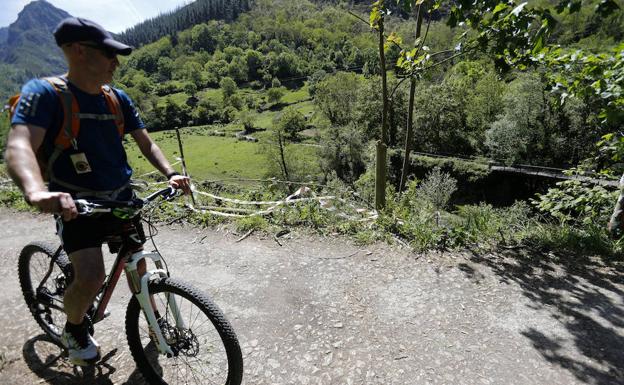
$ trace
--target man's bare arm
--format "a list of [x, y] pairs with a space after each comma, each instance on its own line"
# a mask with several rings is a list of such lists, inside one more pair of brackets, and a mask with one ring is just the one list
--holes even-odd
[[[136, 142], [141, 152], [148, 160], [152, 165], [164, 175], [170, 175], [175, 171], [166, 158], [159, 147], [151, 138], [145, 129], [139, 129], [131, 132], [131, 135]], [[169, 178], [169, 183], [174, 187], [183, 189], [186, 194], [190, 193], [190, 181], [188, 177], [179, 175], [175, 175]]]
[[49, 192], [46, 187], [35, 154], [42, 143], [45, 135], [45, 129], [39, 126], [31, 125], [15, 124], [9, 131], [5, 156], [8, 173], [24, 194], [26, 201], [44, 212], [61, 213], [65, 221], [77, 217], [77, 210], [70, 194], [58, 192]]
[[14, 126], [9, 130], [5, 155], [5, 159], [10, 176], [22, 191], [27, 198], [29, 194], [41, 191], [47, 191], [35, 154], [42, 142], [45, 134], [45, 130], [37, 126], [30, 126], [18, 124]]

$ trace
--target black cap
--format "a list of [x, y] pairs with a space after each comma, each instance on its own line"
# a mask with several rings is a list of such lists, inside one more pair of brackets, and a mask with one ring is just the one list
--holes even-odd
[[91, 41], [105, 48], [112, 50], [118, 54], [123, 55], [129, 55], [132, 51], [132, 47], [117, 41], [113, 38], [111, 34], [98, 24], [92, 21], [82, 18], [70, 17], [61, 21], [53, 33], [56, 41], [57, 45], [61, 46], [64, 44], [85, 41]]

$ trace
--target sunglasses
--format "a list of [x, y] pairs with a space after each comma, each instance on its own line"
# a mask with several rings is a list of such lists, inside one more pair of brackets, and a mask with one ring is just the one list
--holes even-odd
[[80, 45], [92, 48], [97, 50], [101, 52], [106, 58], [111, 59], [115, 58], [117, 56], [117, 52], [115, 50], [102, 46], [93, 44], [79, 43]]

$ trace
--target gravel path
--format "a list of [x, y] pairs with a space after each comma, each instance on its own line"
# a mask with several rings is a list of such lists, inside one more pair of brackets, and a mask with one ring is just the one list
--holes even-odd
[[[432, 384], [624, 384], [624, 263], [589, 258], [566, 261], [551, 255], [526, 255], [515, 250], [504, 254], [449, 253], [413, 254], [381, 244], [360, 247], [342, 238], [321, 238], [292, 234], [280, 239], [282, 247], [269, 237], [251, 236], [238, 243], [239, 235], [218, 231], [177, 226], [161, 229], [156, 240], [174, 275], [187, 280], [206, 291], [223, 310], [238, 334], [245, 361], [245, 384], [377, 384], [381, 385]], [[104, 362], [83, 372], [71, 366], [56, 346], [47, 342], [22, 301], [17, 276], [17, 254], [26, 243], [38, 239], [56, 241], [50, 217], [0, 210], [0, 267], [2, 271], [0, 299], [0, 384], [142, 384], [126, 346], [123, 322], [129, 292], [120, 284], [110, 306], [112, 316], [97, 326], [96, 336], [103, 346]]]

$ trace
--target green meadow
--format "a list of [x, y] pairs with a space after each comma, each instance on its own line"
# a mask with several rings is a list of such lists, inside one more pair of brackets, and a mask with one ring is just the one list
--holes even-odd
[[[194, 179], [199, 180], [243, 179], [261, 179], [267, 177], [268, 171], [266, 155], [262, 151], [262, 142], [252, 142], [240, 141], [233, 137], [223, 137], [203, 135], [194, 133], [192, 129], [180, 129], [186, 164], [189, 172]], [[159, 132], [150, 134], [171, 163], [176, 162], [180, 155], [179, 149], [175, 132]], [[137, 147], [130, 141], [126, 146], [129, 162], [134, 170], [134, 175], [138, 176], [155, 170], [140, 153]], [[293, 144], [288, 146], [288, 151], [296, 151], [298, 159], [302, 160], [308, 165], [313, 174], [319, 174], [319, 169], [316, 151], [314, 147]], [[181, 170], [181, 165], [176, 165], [176, 169]]]
[[[307, 84], [299, 89], [287, 90], [277, 108], [268, 109], [254, 116], [254, 126], [259, 130], [250, 135], [260, 140], [257, 142], [238, 141], [234, 134], [243, 130], [242, 125], [237, 121], [224, 125], [210, 125], [198, 127], [188, 127], [180, 129], [186, 162], [189, 172], [194, 179], [201, 180], [245, 179], [265, 179], [269, 174], [267, 156], [262, 150], [271, 140], [270, 130], [275, 120], [288, 105], [299, 110], [302, 114], [312, 116], [315, 109], [313, 102], [309, 100]], [[296, 143], [290, 143], [287, 148], [290, 153], [295, 152], [294, 157], [306, 164], [311, 175], [319, 175], [320, 171], [316, 148]], [[180, 155], [175, 131], [161, 131], [150, 134], [172, 164]], [[155, 170], [140, 153], [131, 140], [126, 146], [129, 161], [134, 170], [134, 175], [139, 176]], [[207, 88], [197, 92], [197, 97], [201, 99], [207, 98], [217, 100], [222, 99], [221, 89]], [[262, 100], [264, 92], [250, 89], [240, 89], [238, 92], [244, 95], [251, 95], [258, 100]], [[183, 92], [168, 95], [174, 103], [183, 104], [189, 96]], [[216, 131], [224, 133], [226, 137], [209, 135]], [[158, 104], [163, 106], [167, 97], [159, 97]], [[306, 143], [313, 143], [307, 135], [301, 138]], [[177, 165], [176, 169], [181, 170], [181, 165]]]

